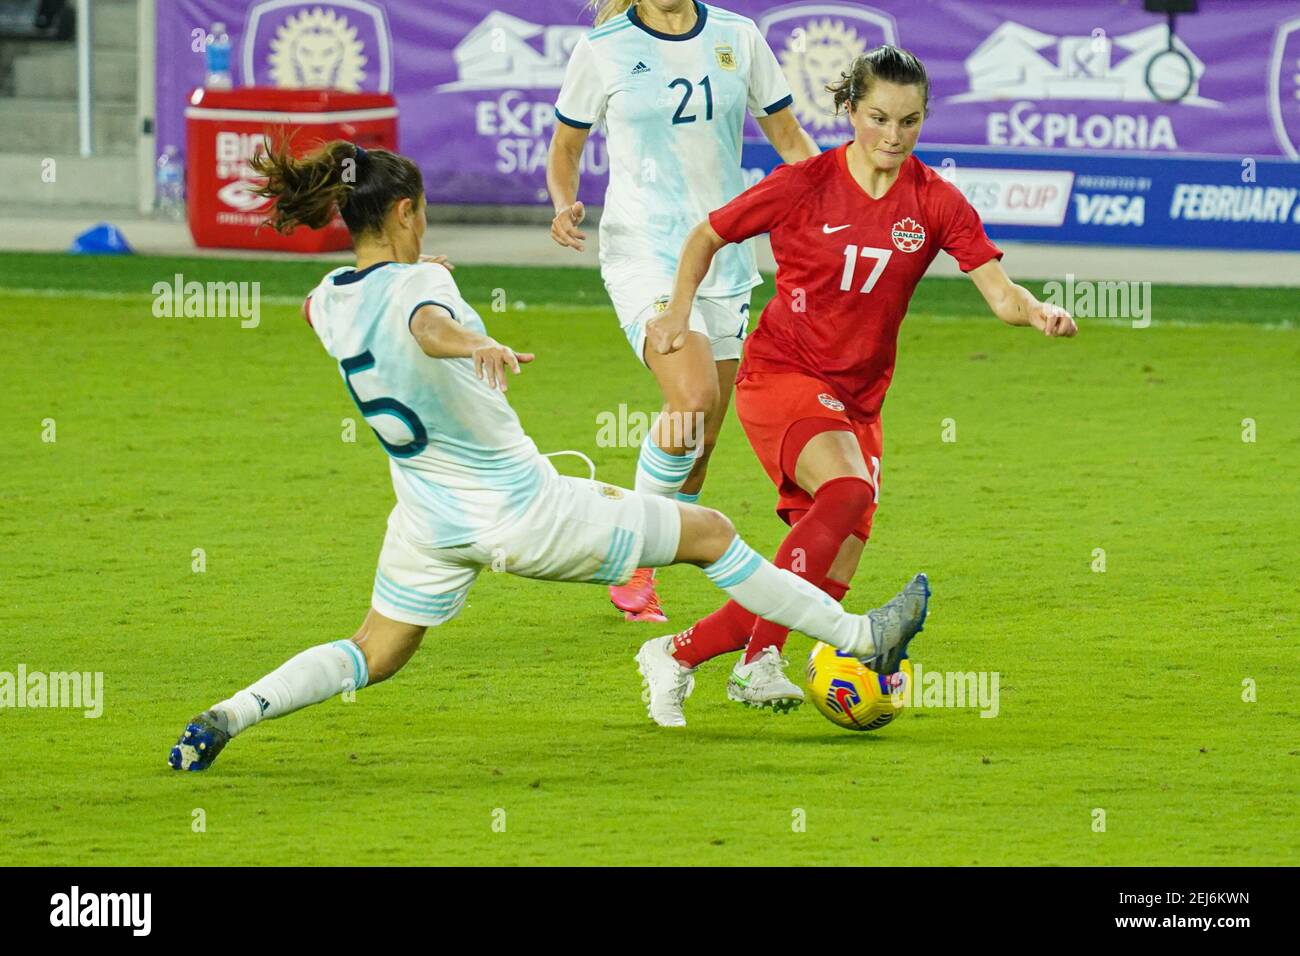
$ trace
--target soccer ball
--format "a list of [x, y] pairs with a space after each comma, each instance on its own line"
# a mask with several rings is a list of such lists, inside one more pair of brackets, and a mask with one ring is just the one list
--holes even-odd
[[813, 704], [820, 713], [833, 723], [848, 730], [863, 731], [880, 729], [892, 722], [905, 703], [910, 693], [913, 672], [910, 661], [904, 657], [897, 673], [890, 675], [879, 675], [854, 658], [827, 644], [818, 641], [810, 653], [807, 665], [808, 689]]

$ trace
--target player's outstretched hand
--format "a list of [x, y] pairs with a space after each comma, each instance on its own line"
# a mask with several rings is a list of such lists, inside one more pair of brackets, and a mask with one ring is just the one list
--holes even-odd
[[1049, 303], [1040, 302], [1032, 310], [1030, 316], [1031, 325], [1050, 337], [1074, 337], [1078, 331], [1077, 327], [1070, 313], [1059, 306]]
[[420, 255], [419, 262], [428, 262], [442, 265], [451, 272], [455, 267], [450, 261], [447, 255]]
[[677, 351], [685, 346], [689, 329], [689, 315], [679, 315], [672, 309], [646, 322], [647, 346], [657, 354], [666, 355]]
[[581, 201], [575, 201], [572, 205], [565, 207], [558, 212], [552, 221], [551, 236], [559, 245], [569, 247], [579, 251], [584, 251], [583, 241], [587, 238], [584, 232], [579, 231], [577, 227], [585, 217], [585, 207]]
[[485, 381], [491, 388], [498, 389], [503, 392], [507, 391], [506, 368], [511, 369], [516, 374], [520, 374], [520, 364], [532, 362], [536, 356], [532, 353], [517, 353], [507, 346], [492, 342], [473, 351], [472, 356], [477, 377]]

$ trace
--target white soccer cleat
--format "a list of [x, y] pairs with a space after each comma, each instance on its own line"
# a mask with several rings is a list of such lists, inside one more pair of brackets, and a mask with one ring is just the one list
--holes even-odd
[[693, 692], [695, 669], [680, 664], [672, 655], [672, 634], [647, 641], [642, 645], [634, 659], [643, 678], [642, 700], [646, 702], [648, 716], [660, 726], [679, 727], [687, 725], [682, 709], [684, 701]]
[[786, 713], [799, 707], [805, 699], [801, 688], [785, 675], [786, 664], [776, 647], [769, 645], [749, 664], [744, 663], [743, 656], [734, 667], [727, 684], [727, 695], [730, 700], [746, 704], [756, 708], [770, 708], [776, 713]]

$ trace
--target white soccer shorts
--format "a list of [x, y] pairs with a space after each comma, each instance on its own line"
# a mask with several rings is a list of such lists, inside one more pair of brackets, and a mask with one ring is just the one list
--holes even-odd
[[[622, 329], [638, 360], [645, 364], [646, 322], [662, 312], [670, 297], [674, 276], [663, 274], [645, 263], [629, 261], [602, 266], [602, 276]], [[709, 339], [715, 361], [734, 360], [741, 357], [750, 317], [750, 290], [736, 295], [723, 297], [697, 297], [691, 311], [689, 329], [702, 333]]]
[[376, 573], [372, 601], [373, 608], [391, 619], [415, 625], [432, 626], [451, 620], [461, 611], [470, 587], [483, 569], [545, 580], [615, 584], [625, 583], [637, 567], [670, 565], [676, 555], [680, 534], [680, 518], [676, 501], [645, 495], [599, 482], [555, 474], [546, 483], [523, 516], [495, 536], [461, 546], [430, 549], [417, 546], [401, 531], [405, 517], [399, 504], [391, 514]]

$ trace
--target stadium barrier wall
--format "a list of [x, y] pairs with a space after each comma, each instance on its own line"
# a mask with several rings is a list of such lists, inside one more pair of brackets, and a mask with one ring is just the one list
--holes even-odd
[[[872, 3], [727, 0], [720, 7], [753, 18], [782, 64], [793, 91], [794, 115], [826, 147], [851, 135], [846, 119], [834, 116], [824, 88], [856, 54], [884, 41], [911, 48], [927, 65], [933, 88], [920, 154], [966, 191], [997, 237], [1046, 241], [1210, 248], [1300, 249], [1300, 10], [1293, 0], [1201, 0], [1199, 13], [1177, 17], [1172, 34], [1164, 18], [1118, 0], [1086, 0], [1066, 6], [1037, 0], [876, 0]], [[399, 102], [401, 149], [421, 163], [431, 204], [546, 205], [545, 157], [555, 121], [553, 105], [571, 49], [591, 24], [580, 0], [441, 0], [433, 7], [415, 0], [174, 0], [157, 10], [157, 150], [182, 143], [181, 118], [189, 90], [202, 82], [203, 56], [191, 48], [195, 26], [222, 19], [230, 28], [236, 84], [392, 91]], [[609, 157], [598, 128], [584, 153], [583, 195], [602, 196]], [[752, 118], [746, 124], [744, 165], [756, 178], [776, 162]]]

